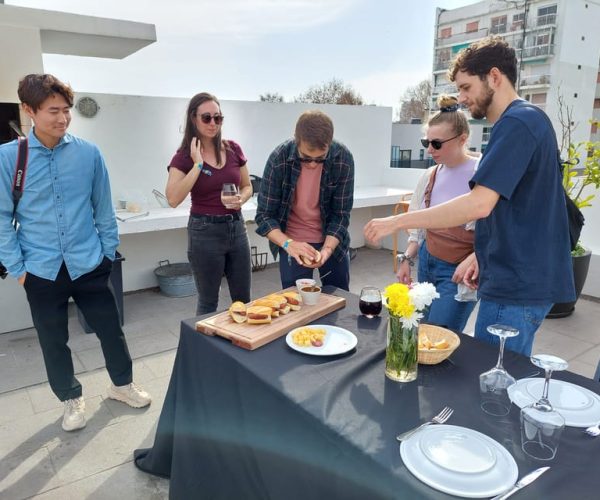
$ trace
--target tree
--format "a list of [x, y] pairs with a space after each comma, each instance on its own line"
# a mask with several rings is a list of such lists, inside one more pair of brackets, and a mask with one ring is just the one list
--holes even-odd
[[319, 85], [312, 86], [305, 92], [294, 98], [294, 102], [323, 104], [335, 104], [358, 105], [364, 104], [362, 97], [349, 85], [345, 85], [343, 81], [339, 79], [334, 78], [328, 82], [324, 82]]
[[401, 104], [398, 120], [401, 123], [410, 123], [414, 117], [423, 120], [424, 120], [427, 112], [429, 112], [431, 95], [431, 84], [429, 79], [425, 79], [416, 85], [408, 87], [400, 100]]
[[258, 99], [262, 102], [283, 103], [284, 101], [284, 97], [280, 94], [276, 92], [270, 93], [272, 92], [267, 92], [264, 94], [260, 94]]

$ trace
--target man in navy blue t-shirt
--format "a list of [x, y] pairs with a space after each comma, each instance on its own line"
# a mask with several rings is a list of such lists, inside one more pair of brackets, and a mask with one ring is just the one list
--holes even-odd
[[449, 70], [449, 78], [457, 84], [460, 102], [468, 107], [473, 119], [485, 118], [494, 125], [489, 142], [478, 168], [471, 181], [472, 192], [435, 207], [370, 221], [365, 228], [365, 237], [373, 241], [400, 229], [453, 227], [477, 218], [475, 243], [476, 259], [465, 272], [465, 281], [478, 289], [480, 304], [475, 330], [475, 337], [494, 343], [499, 340], [487, 332], [488, 325], [499, 323], [519, 329], [520, 335], [507, 339], [506, 348], [530, 356], [535, 332], [554, 303], [574, 300], [575, 296], [566, 209], [558, 162], [556, 137], [549, 120], [541, 110], [520, 99], [515, 90], [517, 63], [514, 50], [500, 38], [494, 37], [477, 42], [460, 52]]

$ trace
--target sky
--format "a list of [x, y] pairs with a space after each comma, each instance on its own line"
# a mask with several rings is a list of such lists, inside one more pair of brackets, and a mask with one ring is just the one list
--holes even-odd
[[156, 25], [157, 41], [122, 60], [53, 55], [44, 55], [44, 70], [70, 83], [76, 91], [121, 94], [187, 97], [201, 91], [211, 92], [221, 99], [242, 100], [258, 100], [261, 93], [277, 92], [289, 101], [312, 86], [337, 78], [350, 85], [363, 97], [365, 103], [398, 107], [405, 89], [431, 76], [434, 28], [436, 7], [450, 9], [470, 4], [472, 0], [149, 0], [6, 0], [4, 4], [150, 23]]

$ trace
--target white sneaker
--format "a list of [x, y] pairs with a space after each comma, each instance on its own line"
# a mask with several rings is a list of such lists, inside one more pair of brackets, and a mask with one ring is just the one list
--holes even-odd
[[132, 407], [137, 408], [141, 408], [147, 406], [151, 403], [151, 396], [145, 391], [132, 382], [130, 384], [123, 386], [116, 386], [112, 383], [108, 389], [108, 394], [109, 398], [117, 400], [127, 404]]
[[83, 397], [81, 397], [64, 401], [64, 414], [62, 424], [63, 431], [72, 431], [86, 427], [85, 412], [85, 403]]

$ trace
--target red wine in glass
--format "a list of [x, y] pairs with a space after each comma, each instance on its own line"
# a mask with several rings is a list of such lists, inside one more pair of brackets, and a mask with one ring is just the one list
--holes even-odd
[[375, 287], [364, 287], [361, 291], [359, 302], [359, 306], [360, 312], [368, 318], [372, 318], [379, 315], [382, 309], [382, 300], [380, 291]]

